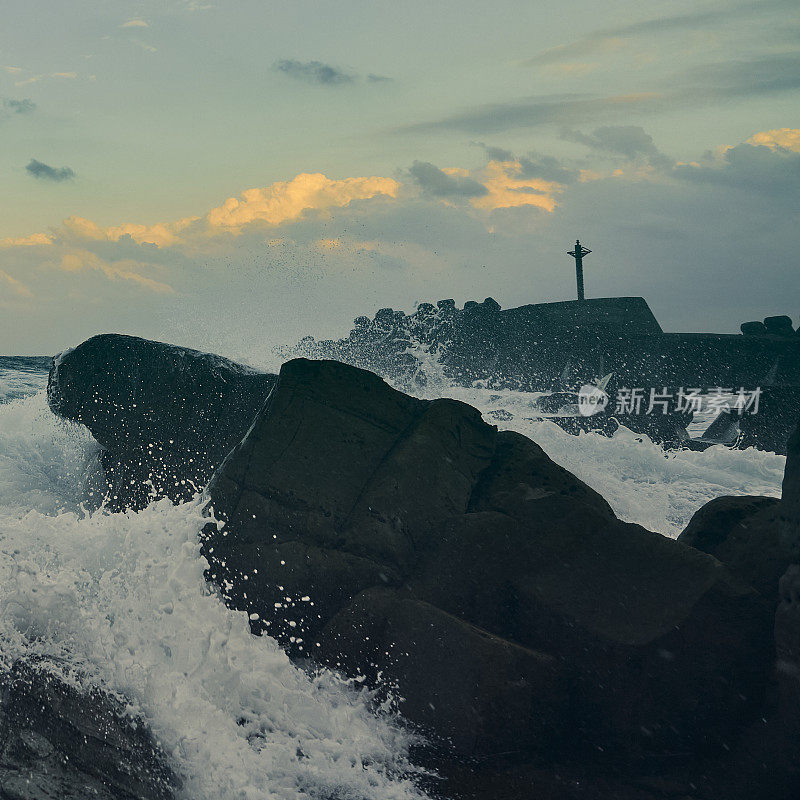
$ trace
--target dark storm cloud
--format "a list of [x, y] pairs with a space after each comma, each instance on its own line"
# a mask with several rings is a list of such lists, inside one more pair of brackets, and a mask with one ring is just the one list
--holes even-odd
[[655, 167], [664, 168], [671, 166], [672, 160], [657, 148], [651, 136], [640, 126], [628, 125], [624, 126], [605, 126], [596, 128], [591, 135], [575, 130], [563, 129], [560, 135], [563, 139], [583, 144], [597, 151], [620, 155], [630, 160], [642, 157]]
[[772, 12], [791, 11], [796, 10], [796, 0], [763, 0], [759, 5], [751, 2], [732, 7], [726, 6], [718, 6], [711, 9], [643, 20], [628, 24], [600, 29], [571, 43], [557, 46], [544, 51], [524, 62], [525, 65], [536, 66], [551, 64], [566, 59], [595, 54], [609, 50], [620, 40], [645, 35], [651, 36], [669, 32], [686, 30], [693, 31], [708, 27], [718, 27], [723, 24], [756, 15], [763, 16]]
[[336, 67], [317, 61], [302, 62], [290, 59], [285, 59], [274, 62], [273, 69], [296, 79], [309, 83], [328, 86], [353, 83], [355, 79], [353, 75], [347, 73]]
[[768, 195], [778, 201], [786, 200], [787, 210], [796, 202], [797, 188], [800, 184], [800, 153], [777, 148], [747, 144], [741, 144], [725, 151], [720, 165], [709, 158], [708, 165], [695, 166], [681, 165], [675, 168], [674, 173], [680, 179], [695, 184], [702, 184]]
[[56, 182], [61, 182], [73, 179], [76, 173], [69, 167], [65, 167], [56, 168], [32, 158], [25, 168], [29, 174], [38, 179], [46, 180]]
[[449, 175], [431, 163], [416, 161], [408, 171], [425, 193], [436, 197], [455, 198], [472, 198], [486, 195], [488, 191], [484, 185], [468, 177], [453, 175]]
[[37, 106], [31, 99], [27, 98], [21, 99], [4, 99], [2, 102], [3, 107], [11, 113], [22, 114], [28, 114], [33, 112]]

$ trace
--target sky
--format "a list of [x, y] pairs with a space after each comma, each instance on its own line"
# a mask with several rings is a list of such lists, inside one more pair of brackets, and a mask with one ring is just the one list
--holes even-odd
[[495, 298], [505, 307], [575, 298], [574, 262], [566, 253], [578, 238], [593, 251], [584, 262], [587, 297], [644, 295], [665, 330], [737, 332], [741, 322], [784, 313], [800, 324], [800, 8], [795, 0], [636, 2], [613, 0], [512, 1], [324, 0], [3, 0], [0, 45], [0, 354], [52, 354], [100, 332], [121, 332], [187, 345], [261, 364], [272, 349], [310, 334], [318, 338], [346, 336], [353, 318], [389, 306], [411, 312], [418, 302]]

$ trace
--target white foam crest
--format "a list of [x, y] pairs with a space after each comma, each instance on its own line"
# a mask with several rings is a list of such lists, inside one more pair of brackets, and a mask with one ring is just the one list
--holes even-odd
[[200, 555], [197, 534], [204, 522], [200, 498], [178, 507], [163, 499], [139, 513], [82, 515], [68, 512], [49, 516], [33, 510], [23, 517], [0, 514], [0, 649], [6, 662], [35, 655], [64, 657], [98, 682], [126, 696], [142, 713], [185, 781], [182, 795], [193, 800], [228, 798], [298, 798], [377, 798], [388, 800], [421, 796], [403, 774], [409, 738], [390, 716], [372, 714], [367, 698], [329, 671], [313, 676], [294, 666], [272, 638], [251, 636], [246, 615], [228, 610], [202, 577], [206, 562]]
[[643, 436], [621, 427], [611, 438], [595, 433], [569, 434], [553, 422], [532, 418], [532, 403], [539, 395], [533, 393], [449, 386], [444, 389], [438, 381], [432, 394], [427, 387], [417, 392], [424, 397], [448, 396], [480, 408], [486, 420], [502, 429], [514, 430], [536, 441], [554, 461], [569, 470], [605, 497], [620, 518], [674, 538], [683, 530], [694, 512], [710, 500], [721, 495], [762, 495], [779, 497], [786, 457], [754, 449], [735, 450], [716, 445], [702, 452], [686, 450], [666, 451]]
[[84, 496], [84, 488], [88, 472], [95, 470], [95, 456], [98, 447], [85, 427], [58, 419], [47, 407], [45, 392], [41, 390], [31, 396], [0, 404], [0, 506], [5, 514], [23, 514], [33, 509], [46, 513], [52, 513], [66, 509], [77, 509]]

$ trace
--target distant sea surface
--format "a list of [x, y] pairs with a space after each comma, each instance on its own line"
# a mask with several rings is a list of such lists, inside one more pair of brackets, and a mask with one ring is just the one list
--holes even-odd
[[33, 394], [42, 389], [46, 388], [48, 375], [52, 360], [50, 356], [0, 356], [0, 402], [6, 402], [24, 397]]

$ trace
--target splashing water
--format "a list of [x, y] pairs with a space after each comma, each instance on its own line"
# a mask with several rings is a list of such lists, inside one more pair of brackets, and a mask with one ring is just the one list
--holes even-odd
[[723, 495], [761, 495], [779, 497], [786, 459], [782, 456], [754, 449], [734, 450], [718, 445], [702, 451], [680, 450], [666, 451], [646, 437], [621, 426], [611, 438], [592, 431], [573, 436], [554, 423], [543, 419], [533, 408], [541, 393], [488, 388], [492, 380], [478, 381], [471, 387], [455, 386], [442, 367], [441, 351], [433, 351], [423, 343], [414, 342], [407, 350], [418, 365], [414, 380], [404, 377], [392, 381], [397, 387], [425, 399], [448, 397], [467, 403], [479, 409], [488, 423], [523, 434], [538, 443], [550, 457], [603, 495], [620, 518], [674, 538], [685, 528], [694, 512], [711, 499]]
[[[271, 637], [252, 637], [245, 615], [226, 609], [204, 579], [197, 535], [204, 522], [201, 497], [176, 507], [164, 499], [135, 514], [88, 513], [81, 506], [96, 457], [96, 446], [85, 428], [59, 421], [47, 409], [41, 376], [26, 389], [37, 394], [0, 403], [0, 670], [17, 659], [39, 654], [67, 659], [88, 681], [122, 694], [145, 719], [181, 774], [185, 799], [252, 798], [367, 800], [420, 797], [407, 756], [413, 738], [390, 713], [374, 713], [369, 695], [328, 671], [311, 674], [294, 665]], [[539, 443], [551, 457], [603, 494], [620, 517], [675, 537], [700, 505], [721, 494], [779, 494], [785, 458], [769, 453], [713, 447], [703, 452], [665, 452], [647, 439], [621, 428], [611, 439], [592, 433], [571, 436], [553, 423], [531, 418], [534, 394], [450, 385], [435, 351], [428, 349], [417, 354], [425, 381], [414, 381], [418, 397], [448, 396], [477, 406], [490, 423], [525, 434]]]
[[293, 664], [272, 638], [251, 636], [246, 615], [228, 610], [202, 577], [206, 563], [199, 553], [198, 533], [204, 523], [201, 497], [177, 507], [164, 499], [135, 514], [84, 513], [80, 506], [82, 478], [95, 448], [85, 430], [58, 421], [47, 409], [41, 394], [0, 405], [0, 668], [8, 668], [16, 659], [42, 655], [64, 658], [91, 682], [123, 694], [148, 723], [183, 779], [183, 796], [195, 800], [227, 798], [396, 799], [421, 797], [408, 776], [411, 770], [406, 757], [412, 738], [389, 713], [373, 713], [370, 696], [330, 672], [308, 673]]

